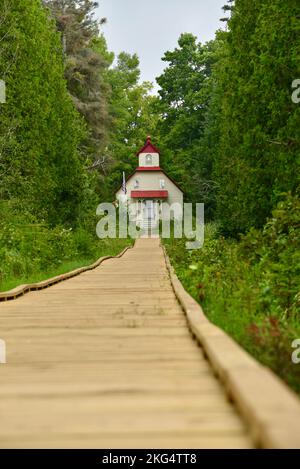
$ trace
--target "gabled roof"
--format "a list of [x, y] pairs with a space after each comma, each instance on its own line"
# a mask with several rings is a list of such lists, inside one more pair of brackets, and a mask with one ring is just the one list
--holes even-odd
[[[183, 193], [184, 193], [183, 191], [177, 183], [177, 182], [172, 179], [161, 167], [159, 170], [157, 168], [156, 171], [162, 172], [177, 188]], [[126, 178], [126, 183], [136, 174], [137, 174], [140, 172], [148, 171], [148, 169], [146, 170], [141, 168], [137, 168], [135, 171]], [[122, 183], [116, 192], [115, 190], [115, 195], [122, 187]]]
[[152, 137], [148, 136], [145, 145], [137, 152], [137, 156], [138, 156], [142, 153], [156, 153], [160, 154], [160, 150], [151, 143], [151, 138]]

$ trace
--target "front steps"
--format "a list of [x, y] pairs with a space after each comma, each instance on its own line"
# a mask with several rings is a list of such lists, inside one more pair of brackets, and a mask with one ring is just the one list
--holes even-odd
[[141, 231], [143, 235], [152, 235], [159, 234], [159, 225], [157, 221], [150, 219], [144, 219], [141, 226]]

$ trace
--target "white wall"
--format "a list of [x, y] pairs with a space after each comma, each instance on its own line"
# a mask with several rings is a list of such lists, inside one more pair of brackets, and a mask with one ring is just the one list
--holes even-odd
[[[170, 205], [177, 203], [182, 207], [183, 205], [183, 194], [181, 190], [161, 171], [136, 171], [132, 177], [127, 181], [127, 195], [131, 205], [132, 205], [132, 217], [136, 216], [135, 213], [135, 208], [137, 199], [131, 199], [131, 191], [164, 190], [168, 191], [168, 199], [163, 199]], [[165, 182], [165, 187], [161, 189], [160, 184], [162, 178]], [[122, 193], [123, 195], [121, 188], [116, 194], [117, 200]], [[139, 180], [139, 187], [135, 187], [135, 180]]]
[[139, 166], [142, 167], [149, 166], [146, 162], [146, 155], [150, 154], [152, 157], [152, 164], [151, 166], [159, 167], [159, 154], [157, 153], [141, 153], [139, 156]]

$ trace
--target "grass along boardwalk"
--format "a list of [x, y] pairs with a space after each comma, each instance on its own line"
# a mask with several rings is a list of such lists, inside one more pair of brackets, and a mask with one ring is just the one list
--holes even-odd
[[15, 300], [0, 303], [0, 330], [7, 347], [7, 364], [0, 367], [0, 448], [36, 448], [40, 447], [87, 448], [251, 448], [258, 444], [249, 422], [233, 403], [229, 401], [226, 390], [201, 348], [190, 332], [185, 314], [174, 292], [176, 279], [171, 281], [159, 239], [140, 239], [122, 257], [105, 261], [97, 268], [41, 291], [31, 292]]

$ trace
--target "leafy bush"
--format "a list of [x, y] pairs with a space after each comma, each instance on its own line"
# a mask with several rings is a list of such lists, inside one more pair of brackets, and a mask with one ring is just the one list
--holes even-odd
[[49, 227], [45, 222], [41, 223], [30, 213], [22, 213], [11, 206], [9, 211], [7, 202], [0, 205], [0, 290], [5, 290], [22, 283], [41, 278], [47, 278], [53, 272], [70, 269], [78, 265], [93, 262], [102, 255], [117, 254], [132, 241], [126, 240], [112, 239], [101, 240], [96, 237], [95, 227], [87, 229], [87, 225], [92, 225], [86, 221], [86, 226], [82, 226], [75, 230], [61, 226]]
[[270, 367], [291, 385], [300, 392], [300, 366], [292, 363], [291, 358], [292, 351], [291, 344], [294, 339], [300, 337], [300, 294], [299, 290], [300, 280], [300, 203], [299, 193], [294, 196], [288, 193], [283, 198], [262, 230], [251, 230], [238, 241], [231, 239], [226, 239], [218, 234], [218, 227], [212, 223], [206, 226], [204, 247], [200, 250], [188, 252], [185, 248], [185, 240], [165, 240], [169, 254], [179, 277], [188, 291], [202, 304], [207, 315], [212, 321], [226, 331], [259, 360]]

